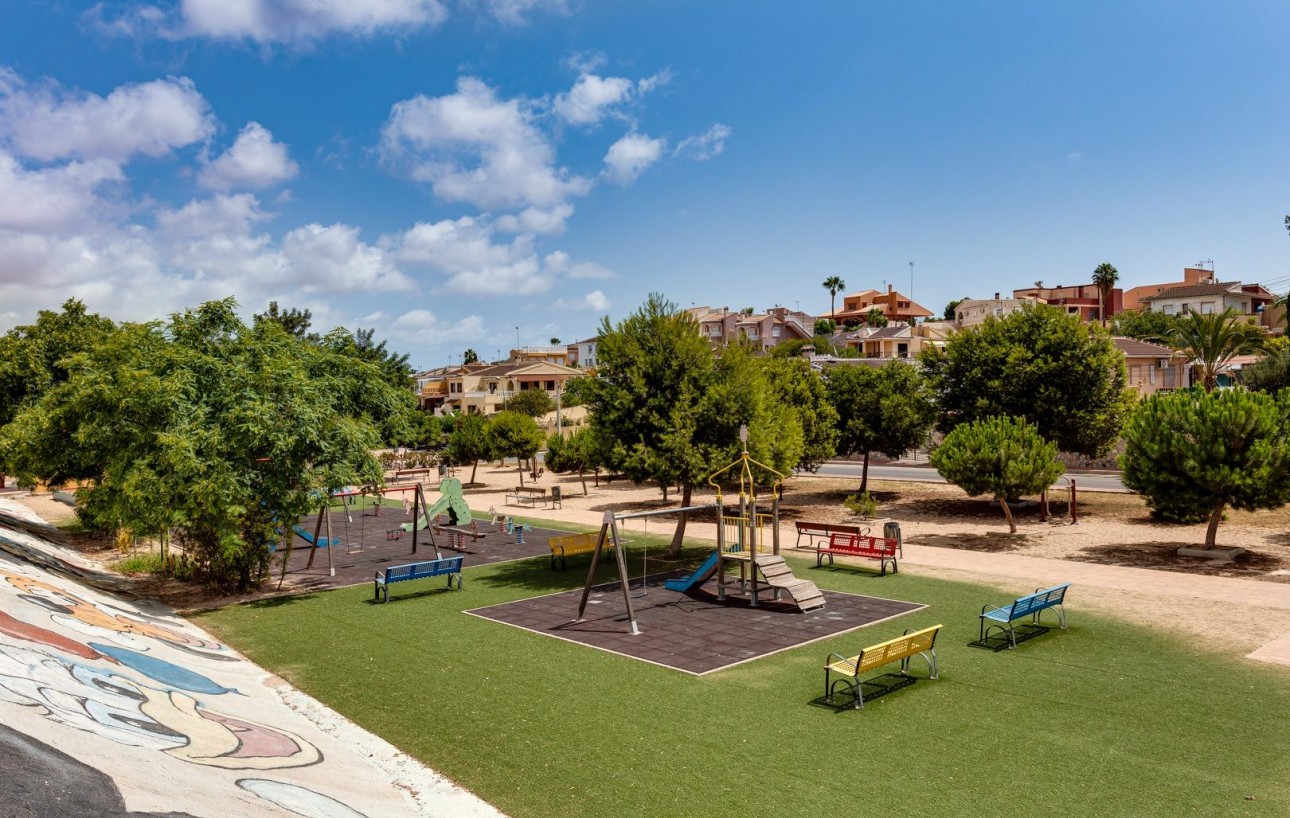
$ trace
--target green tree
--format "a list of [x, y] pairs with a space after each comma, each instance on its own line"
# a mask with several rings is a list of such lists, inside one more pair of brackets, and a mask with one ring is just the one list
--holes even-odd
[[463, 359], [462, 361], [463, 365], [479, 363], [480, 358], [473, 348], [467, 348], [463, 354]]
[[[266, 312], [253, 315], [253, 323], [258, 324], [264, 321], [270, 321], [278, 324], [291, 335], [301, 338], [309, 337], [309, 330], [312, 324], [312, 312], [307, 309], [302, 310], [297, 308], [281, 309], [277, 301], [270, 301]], [[316, 340], [320, 337], [315, 334], [311, 337]]]
[[69, 298], [62, 306], [61, 312], [40, 311], [34, 324], [15, 327], [0, 338], [0, 427], [10, 422], [22, 408], [37, 400], [50, 389], [68, 379], [68, 362], [73, 355], [92, 349], [103, 343], [115, 328], [112, 321], [86, 311], [84, 303]]
[[478, 461], [490, 459], [494, 456], [492, 451], [487, 419], [483, 415], [462, 414], [454, 416], [452, 429], [444, 454], [445, 461], [455, 466], [462, 467], [469, 465], [472, 469], [470, 483], [475, 484]]
[[862, 478], [859, 492], [866, 492], [870, 456], [875, 450], [893, 459], [924, 443], [937, 418], [935, 394], [926, 376], [914, 365], [901, 361], [893, 361], [876, 368], [864, 364], [837, 366], [828, 371], [827, 395], [838, 416], [838, 454], [863, 456]]
[[1241, 384], [1252, 391], [1274, 394], [1285, 388], [1290, 388], [1290, 345], [1280, 343], [1264, 358], [1242, 369], [1240, 375]]
[[1218, 526], [1227, 507], [1249, 510], [1276, 508], [1290, 501], [1290, 392], [1279, 397], [1239, 390], [1225, 390], [1209, 393], [1180, 392], [1151, 395], [1137, 408], [1125, 430], [1126, 451], [1121, 458], [1124, 485], [1144, 495], [1155, 517], [1191, 523], [1208, 518], [1205, 547], [1214, 547]]
[[865, 323], [872, 327], [880, 328], [888, 326], [889, 320], [885, 315], [881, 309], [877, 307], [872, 307], [866, 314], [865, 319]]
[[1103, 455], [1115, 443], [1135, 397], [1127, 387], [1124, 359], [1103, 327], [1082, 324], [1078, 318], [1046, 305], [1028, 306], [1001, 319], [992, 316], [978, 326], [952, 335], [943, 349], [927, 348], [920, 358], [933, 383], [941, 409], [940, 428], [947, 433], [959, 424], [996, 416], [1023, 417], [1036, 426], [1043, 437], [1056, 443], [1060, 450], [1095, 457]]
[[92, 528], [166, 538], [172, 530], [202, 575], [217, 587], [244, 590], [264, 577], [274, 542], [285, 525], [317, 506], [319, 497], [344, 485], [381, 481], [381, 468], [370, 452], [378, 444], [377, 421], [407, 410], [413, 396], [388, 384], [378, 366], [353, 359], [292, 335], [272, 321], [249, 328], [237, 319], [235, 302], [228, 298], [176, 315], [166, 324], [126, 325], [95, 347], [71, 358], [68, 379], [21, 412], [0, 436], [0, 449], [23, 477], [58, 483], [76, 479], [85, 485], [78, 493], [83, 521]]
[[603, 465], [603, 454], [601, 442], [591, 428], [585, 426], [579, 428], [567, 437], [554, 433], [548, 437], [546, 444], [545, 467], [553, 473], [576, 473], [580, 479], [585, 497], [588, 493], [585, 478], [586, 471], [593, 471]]
[[834, 332], [837, 324], [832, 319], [824, 318], [819, 318], [814, 322], [813, 329], [814, 336], [831, 336]]
[[1178, 320], [1168, 344], [1190, 361], [1206, 392], [1211, 392], [1216, 388], [1219, 373], [1224, 370], [1235, 356], [1257, 352], [1262, 347], [1263, 335], [1262, 330], [1245, 322], [1233, 310], [1229, 309], [1222, 313], [1200, 314], [1190, 311]]
[[544, 442], [543, 435], [533, 418], [520, 412], [507, 410], [489, 416], [487, 430], [491, 455], [500, 458], [513, 457], [517, 459], [519, 465], [520, 485], [525, 484], [523, 480], [525, 461], [533, 457]]
[[588, 376], [572, 377], [565, 382], [562, 393], [561, 404], [562, 408], [570, 408], [587, 404], [588, 397], [594, 378]]
[[1064, 472], [1064, 466], [1057, 458], [1057, 446], [1044, 440], [1036, 427], [1019, 418], [992, 417], [957, 426], [931, 455], [931, 463], [945, 479], [961, 488], [972, 498], [987, 493], [999, 502], [1012, 534], [1017, 528], [1008, 503], [1023, 496], [1043, 492]]
[[1162, 344], [1167, 344], [1173, 334], [1178, 321], [1177, 316], [1155, 311], [1127, 310], [1116, 314], [1111, 320], [1111, 331], [1113, 335]]
[[830, 319], [834, 318], [836, 314], [836, 294], [845, 289], [846, 285], [845, 281], [839, 276], [834, 275], [825, 279], [822, 285], [825, 289], [829, 291], [831, 300]]
[[[655, 481], [660, 487], [681, 486], [683, 507], [690, 504], [694, 487], [703, 485], [710, 473], [736, 459], [741, 448], [738, 435], [739, 425], [749, 424], [749, 451], [757, 459], [785, 472], [800, 460], [804, 437], [794, 413], [768, 399], [765, 378], [746, 349], [736, 345], [729, 346], [718, 361], [699, 333], [695, 319], [659, 294], [652, 294], [643, 305], [616, 326], [602, 318], [598, 356], [600, 366], [589, 403], [592, 427], [611, 450], [607, 459], [636, 482]], [[685, 531], [686, 515], [681, 513], [668, 554], [677, 555]]]
[[532, 418], [547, 414], [555, 409], [555, 401], [545, 390], [534, 388], [520, 391], [513, 397], [508, 400], [507, 405], [508, 410], [521, 413]]
[[956, 319], [956, 314], [958, 306], [966, 299], [957, 299], [949, 301], [944, 309], [943, 316], [946, 321], [952, 321]]
[[1092, 282], [1099, 290], [1099, 313], [1103, 327], [1107, 327], [1107, 307], [1114, 287], [1119, 278], [1118, 270], [1108, 262], [1103, 262], [1096, 267], [1093, 273]]
[[836, 453], [838, 434], [838, 415], [830, 400], [823, 378], [802, 357], [788, 358], [768, 356], [759, 360], [769, 388], [769, 399], [791, 409], [795, 414], [803, 435], [803, 450], [794, 468], [812, 472]]

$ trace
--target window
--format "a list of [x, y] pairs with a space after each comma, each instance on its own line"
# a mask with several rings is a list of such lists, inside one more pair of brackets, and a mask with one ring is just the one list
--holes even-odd
[[497, 386], [496, 382], [490, 382], [489, 385], [489, 393], [493, 395], [496, 391], [496, 386]]
[[545, 389], [548, 391], [554, 391], [556, 387], [556, 384], [554, 380], [545, 381]]
[[1176, 311], [1175, 305], [1169, 304], [1164, 304], [1162, 310], [1163, 314], [1174, 315]]
[[1201, 304], [1201, 308], [1200, 312], [1203, 314], [1212, 314], [1214, 311], [1214, 306], [1213, 302], [1205, 302]]
[[781, 326], [774, 326], [772, 329], [772, 337], [780, 337], [781, 333]]

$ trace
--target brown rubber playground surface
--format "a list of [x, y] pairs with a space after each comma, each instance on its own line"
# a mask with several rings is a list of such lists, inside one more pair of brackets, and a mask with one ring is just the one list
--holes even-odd
[[[574, 622], [583, 589], [579, 589], [466, 611], [472, 615], [696, 675], [701, 675], [869, 625], [924, 608], [922, 604], [824, 590], [827, 605], [805, 614], [785, 602], [764, 602], [756, 608], [749, 607], [747, 597], [729, 595], [724, 603], [703, 589], [690, 596], [664, 589], [662, 582], [683, 572], [673, 572], [649, 576], [644, 592], [634, 579], [630, 586], [640, 634], [631, 635], [619, 582], [593, 586], [583, 622]], [[857, 639], [853, 649], [900, 634], [894, 625], [869, 639]]]
[[[296, 589], [320, 590], [371, 582], [375, 574], [387, 567], [437, 558], [429, 530], [417, 531], [417, 552], [412, 553], [412, 533], [400, 531], [395, 539], [389, 539], [402, 523], [412, 519], [395, 510], [388, 509], [378, 516], [367, 512], [351, 511], [352, 520], [347, 526], [344, 513], [338, 510], [332, 512], [332, 537], [341, 541], [336, 547], [315, 549], [299, 537], [295, 537], [286, 576], [286, 583]], [[498, 530], [484, 519], [479, 521], [480, 539], [473, 539], [467, 535], [461, 547], [450, 547], [447, 533], [434, 534], [441, 557], [464, 556], [463, 568], [550, 555], [547, 543], [551, 537], [564, 536], [570, 532], [535, 527], [524, 533], [524, 543], [517, 543], [514, 536]], [[317, 518], [316, 514], [302, 518], [300, 525], [312, 536]], [[281, 562], [275, 558], [271, 584], [276, 585], [281, 569]], [[329, 575], [328, 558], [329, 550], [336, 576]]]

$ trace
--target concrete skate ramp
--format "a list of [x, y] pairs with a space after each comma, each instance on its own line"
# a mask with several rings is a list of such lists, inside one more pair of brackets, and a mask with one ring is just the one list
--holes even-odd
[[0, 801], [5, 815], [186, 816], [193, 818], [315, 816], [323, 818], [394, 816], [498, 816], [490, 806], [400, 755], [391, 746], [322, 708], [164, 607], [110, 592], [119, 579], [97, 571], [55, 540], [59, 537], [10, 501], [0, 500], [0, 751], [5, 775], [0, 783]]

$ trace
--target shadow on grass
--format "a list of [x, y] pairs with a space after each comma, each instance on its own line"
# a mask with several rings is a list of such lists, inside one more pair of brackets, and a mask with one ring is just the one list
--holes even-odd
[[271, 610], [286, 607], [301, 602], [314, 599], [318, 596], [317, 592], [310, 591], [299, 593], [284, 594], [245, 603], [246, 607], [258, 610]]
[[[911, 686], [921, 680], [915, 677], [893, 672], [860, 681], [864, 702], [868, 704], [879, 698]], [[838, 712], [846, 712], [858, 709], [854, 689], [847, 686], [838, 684], [833, 693], [824, 695], [811, 700], [809, 704]]]
[[[488, 587], [517, 587], [535, 594], [555, 593], [581, 587], [585, 584], [591, 560], [591, 554], [570, 556], [567, 570], [552, 569], [549, 557], [543, 556], [493, 565], [474, 579], [478, 584]], [[695, 566], [700, 563], [712, 549], [687, 545], [677, 561], [661, 559], [662, 544], [656, 549], [652, 542], [648, 552], [648, 561], [642, 560], [643, 552], [639, 546], [630, 546], [625, 549], [624, 557], [629, 577], [636, 580], [643, 571], [652, 574], [662, 571]], [[617, 562], [610, 550], [602, 554], [593, 584], [601, 584], [618, 580]]]

